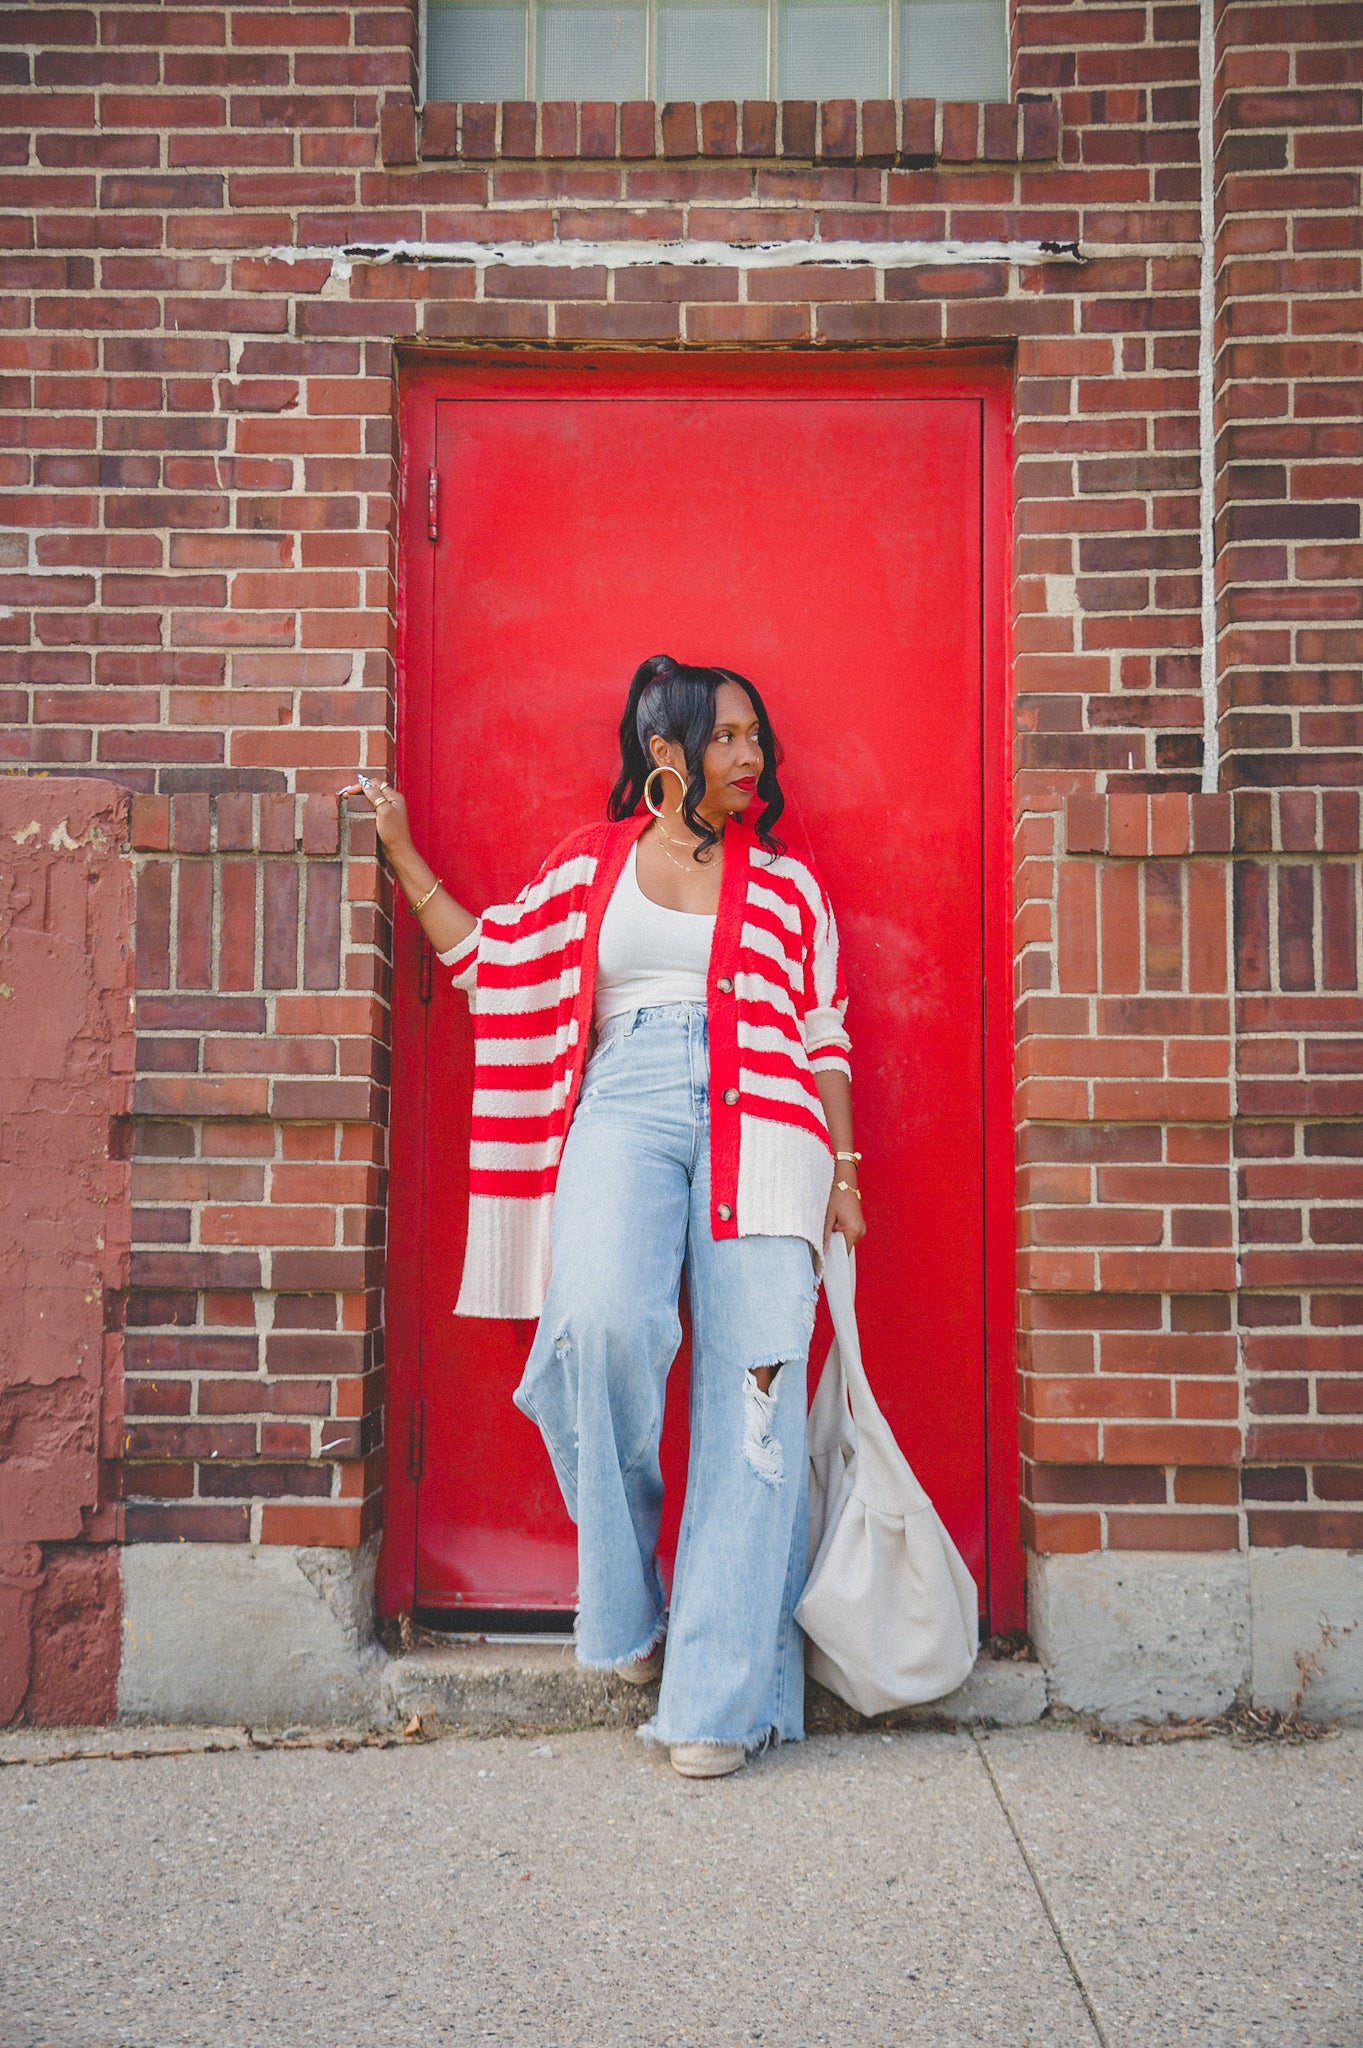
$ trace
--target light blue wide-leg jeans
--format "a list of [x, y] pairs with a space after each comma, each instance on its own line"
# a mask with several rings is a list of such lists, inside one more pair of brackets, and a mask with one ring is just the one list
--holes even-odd
[[[560, 1165], [553, 1210], [552, 1271], [547, 1298], [515, 1403], [539, 1425], [579, 1538], [577, 1657], [602, 1669], [642, 1653], [668, 1634], [658, 1712], [644, 1733], [665, 1744], [799, 1739], [803, 1732], [803, 1643], [792, 1613], [804, 1581], [807, 1512], [806, 1365], [814, 1312], [815, 1280], [810, 1245], [795, 1237], [712, 1238], [709, 1213], [708, 1051], [704, 1005], [681, 1004], [642, 1009], [610, 1021], [588, 1067]], [[690, 1467], [669, 1611], [655, 1555], [663, 1492], [658, 1453], [667, 1375], [679, 1344], [678, 1290], [685, 1263], [692, 1324]], [[766, 1395], [751, 1374], [763, 1366], [778, 1368]]]

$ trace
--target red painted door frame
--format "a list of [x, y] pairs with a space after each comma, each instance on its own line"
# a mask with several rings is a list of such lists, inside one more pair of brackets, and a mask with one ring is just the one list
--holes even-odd
[[[1012, 1025], [1010, 700], [1011, 386], [1007, 364], [984, 352], [916, 359], [902, 352], [828, 356], [623, 354], [476, 351], [406, 359], [400, 385], [401, 468], [399, 517], [397, 770], [418, 818], [428, 811], [433, 554], [427, 531], [438, 399], [450, 395], [462, 371], [489, 397], [599, 370], [613, 381], [687, 378], [708, 391], [775, 385], [825, 394], [884, 380], [888, 361], [926, 395], [975, 399], [981, 406], [983, 530], [982, 566], [984, 981], [984, 1247], [987, 1578], [981, 1589], [992, 1629], [1015, 1629], [1024, 1619], [1025, 1585], [1018, 1508]], [[422, 941], [416, 922], [399, 903], [394, 931], [393, 1064], [396, 1105], [392, 1123], [391, 1179], [408, 1197], [391, 1205], [386, 1313], [386, 1498], [378, 1594], [381, 1613], [399, 1613], [412, 1605], [416, 1556], [420, 1344], [427, 1006], [421, 1001]]]

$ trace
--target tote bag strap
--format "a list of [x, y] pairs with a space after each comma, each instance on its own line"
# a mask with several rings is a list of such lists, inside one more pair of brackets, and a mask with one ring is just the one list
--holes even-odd
[[855, 1308], [855, 1259], [841, 1232], [835, 1231], [824, 1255], [824, 1287], [843, 1373], [846, 1380], [853, 1416], [859, 1428], [871, 1409], [877, 1408], [863, 1366]]
[[840, 1232], [834, 1233], [824, 1257], [824, 1285], [857, 1436], [857, 1493], [864, 1503], [885, 1514], [905, 1514], [930, 1505], [928, 1497], [913, 1473], [877, 1403], [864, 1368], [854, 1304], [855, 1260]]

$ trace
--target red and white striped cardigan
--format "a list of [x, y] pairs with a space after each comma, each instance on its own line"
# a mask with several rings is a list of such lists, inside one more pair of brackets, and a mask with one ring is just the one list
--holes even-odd
[[[549, 1272], [551, 1207], [560, 1156], [577, 1098], [593, 1017], [598, 935], [604, 913], [632, 845], [650, 821], [641, 816], [585, 828], [563, 841], [514, 903], [488, 908], [464, 942], [439, 956], [471, 1001], [475, 1046], [468, 1241], [457, 1315], [536, 1318], [543, 1304]], [[809, 1239], [818, 1257], [834, 1162], [814, 1072], [849, 1067], [836, 924], [825, 892], [809, 865], [789, 854], [770, 856], [741, 819], [726, 825], [720, 898], [708, 969], [707, 1008], [710, 1069], [712, 1231], [715, 1237], [794, 1234]]]

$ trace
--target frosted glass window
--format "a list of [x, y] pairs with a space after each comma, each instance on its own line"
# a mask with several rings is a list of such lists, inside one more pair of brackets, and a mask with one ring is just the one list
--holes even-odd
[[1008, 51], [1006, 14], [1001, 0], [900, 0], [900, 91], [901, 96], [956, 100], [1005, 100], [1008, 96]]
[[638, 100], [647, 96], [648, 48], [648, 11], [646, 5], [621, 5], [618, 0], [551, 0], [542, 0], [536, 10], [537, 89], [540, 100]]
[[888, 95], [890, 26], [888, 0], [780, 0], [777, 17], [777, 98], [811, 100], [884, 97]]
[[491, 101], [522, 98], [526, 95], [527, 27], [527, 0], [478, 0], [478, 4], [467, 4], [467, 0], [427, 0], [426, 97], [434, 101], [454, 100]]
[[763, 99], [767, 91], [769, 19], [766, 5], [715, 5], [712, 0], [658, 0], [657, 98], [664, 101], [689, 101]]
[[1009, 86], [1007, 0], [424, 0], [425, 97], [430, 101], [519, 99], [676, 101], [917, 97], [951, 100], [1006, 100]]

